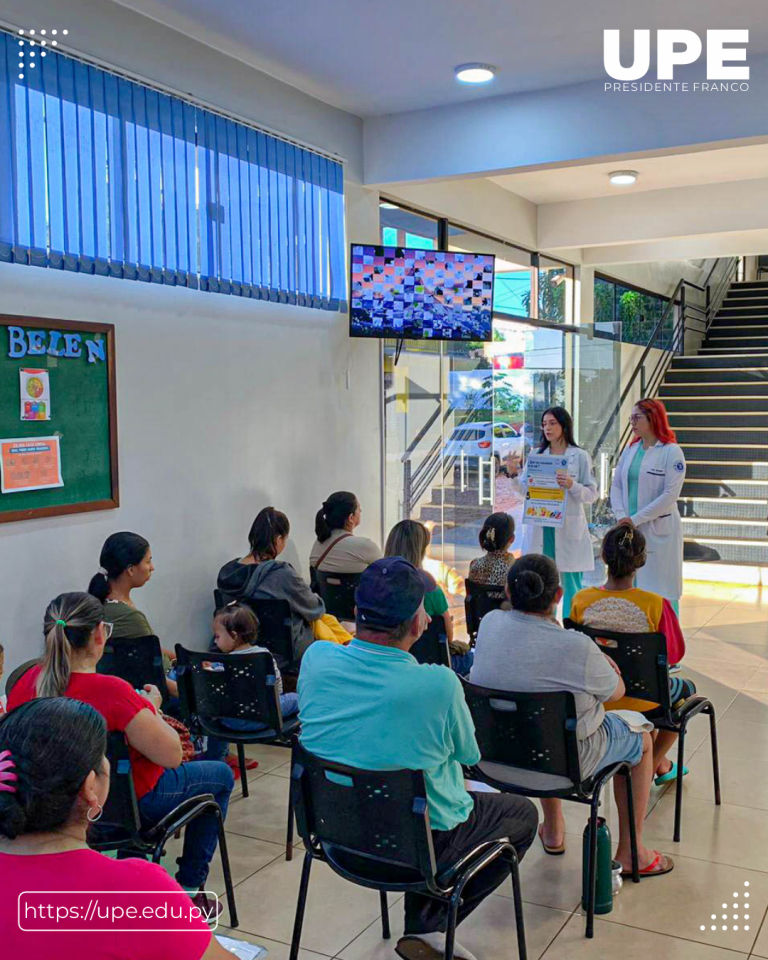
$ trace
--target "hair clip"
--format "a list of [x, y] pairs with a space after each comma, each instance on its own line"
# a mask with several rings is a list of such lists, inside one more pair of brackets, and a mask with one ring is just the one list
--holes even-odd
[[66, 620], [58, 619], [55, 621], [56, 625], [61, 625], [61, 626], [66, 628], [67, 626]]
[[18, 780], [18, 776], [14, 772], [8, 772], [16, 768], [10, 750], [5, 750], [0, 753], [0, 791], [5, 792], [13, 793], [17, 792], [17, 788], [13, 783]]

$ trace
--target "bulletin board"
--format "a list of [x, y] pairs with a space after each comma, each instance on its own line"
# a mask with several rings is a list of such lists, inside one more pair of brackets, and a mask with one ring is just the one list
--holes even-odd
[[118, 455], [114, 325], [22, 316], [0, 315], [0, 484], [0, 523], [115, 508], [119, 506]]

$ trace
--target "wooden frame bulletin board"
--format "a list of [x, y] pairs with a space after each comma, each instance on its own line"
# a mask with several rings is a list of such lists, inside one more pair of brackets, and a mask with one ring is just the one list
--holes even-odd
[[0, 472], [4, 492], [0, 492], [0, 523], [117, 508], [119, 504], [117, 417], [115, 358], [115, 331], [113, 325], [21, 316], [0, 315]]

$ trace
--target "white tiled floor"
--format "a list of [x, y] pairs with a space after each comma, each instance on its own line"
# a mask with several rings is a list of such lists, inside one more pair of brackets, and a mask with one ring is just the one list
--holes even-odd
[[[688, 644], [683, 674], [696, 680], [699, 691], [711, 698], [717, 709], [723, 803], [718, 810], [713, 804], [710, 742], [707, 718], [693, 720], [687, 740], [687, 766], [682, 843], [671, 842], [675, 787], [654, 788], [645, 833], [647, 844], [674, 856], [677, 869], [669, 876], [624, 886], [611, 913], [597, 920], [594, 941], [586, 941], [580, 908], [581, 836], [587, 811], [567, 804], [568, 851], [561, 859], [546, 857], [536, 843], [521, 867], [529, 957], [533, 960], [580, 960], [611, 955], [636, 960], [652, 955], [669, 960], [733, 960], [740, 956], [768, 957], [768, 799], [768, 597], [756, 589], [688, 583], [680, 612]], [[273, 960], [287, 960], [302, 858], [300, 848], [291, 864], [284, 861], [289, 753], [274, 747], [248, 750], [261, 764], [249, 777], [250, 797], [244, 800], [237, 787], [226, 823], [241, 925], [233, 935], [266, 945]], [[387, 960], [394, 957], [393, 944], [402, 930], [402, 905], [391, 906], [392, 941], [381, 940], [377, 893], [345, 883], [321, 863], [313, 868], [301, 960], [335, 956], [344, 960]], [[491, 896], [460, 929], [459, 940], [481, 960], [516, 957], [511, 887]], [[208, 886], [224, 893], [217, 856]], [[749, 921], [733, 905], [737, 891], [741, 904], [749, 891]], [[616, 823], [611, 798], [604, 804], [609, 823]]]

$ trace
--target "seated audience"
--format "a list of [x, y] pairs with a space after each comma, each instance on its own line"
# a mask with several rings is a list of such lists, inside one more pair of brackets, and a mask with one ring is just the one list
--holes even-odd
[[[280, 697], [280, 707], [283, 718], [291, 717], [298, 712], [298, 696], [295, 692], [283, 693], [281, 674], [276, 662], [267, 648], [257, 645], [258, 620], [252, 609], [235, 602], [215, 612], [213, 625], [215, 645], [222, 654], [235, 654], [264, 653], [271, 657], [275, 673], [276, 683]], [[239, 732], [256, 732], [266, 729], [266, 724], [258, 721], [234, 718], [222, 718], [222, 723], [231, 730]], [[227, 741], [209, 736], [206, 758], [214, 760], [225, 760], [228, 746]]]
[[249, 534], [250, 552], [243, 558], [230, 561], [220, 569], [217, 585], [226, 603], [236, 600], [280, 599], [289, 601], [292, 616], [291, 623], [294, 658], [297, 663], [314, 639], [313, 622], [320, 620], [326, 612], [323, 601], [312, 592], [309, 587], [289, 563], [277, 560], [286, 545], [291, 530], [287, 516], [273, 507], [267, 507], [261, 510], [253, 522]]
[[328, 573], [349, 574], [361, 573], [369, 564], [382, 557], [381, 548], [371, 539], [353, 534], [361, 520], [361, 507], [355, 495], [341, 490], [330, 495], [316, 515], [315, 528], [317, 539], [310, 553], [310, 568]]
[[[183, 891], [161, 866], [138, 859], [114, 860], [88, 848], [86, 838], [88, 826], [98, 820], [110, 789], [109, 764], [105, 756], [106, 724], [100, 713], [87, 703], [67, 698], [41, 698], [18, 707], [0, 720], [0, 875], [3, 879], [0, 913], [4, 957], [55, 957], [59, 960], [149, 960], [224, 960], [232, 957], [212, 935], [202, 917], [185, 914], [172, 922], [153, 914], [153, 908], [164, 905], [177, 912]], [[22, 930], [18, 913], [23, 892], [54, 890], [68, 893], [30, 896], [29, 905], [37, 908], [42, 898], [50, 908], [76, 906], [85, 911], [92, 891], [122, 895], [105, 897], [110, 907], [137, 908], [141, 921], [121, 920], [118, 934], [98, 928], [108, 926], [101, 911], [93, 922], [57, 921], [61, 934], [42, 931], [52, 925], [40, 916], [35, 931], [35, 914], [25, 916]], [[71, 895], [82, 891], [82, 897], [73, 900]]]
[[[452, 672], [436, 665], [419, 665], [408, 652], [426, 627], [425, 594], [430, 583], [428, 576], [403, 558], [390, 558], [373, 562], [363, 574], [356, 593], [357, 635], [347, 647], [321, 643], [313, 645], [305, 656], [299, 679], [299, 696], [302, 725], [301, 741], [305, 748], [319, 757], [363, 769], [380, 770], [410, 769], [424, 771], [437, 867], [454, 861], [480, 842], [509, 838], [521, 859], [535, 836], [538, 814], [529, 799], [508, 795], [466, 792], [461, 764], [478, 763], [480, 756], [470, 715], [459, 680]], [[406, 960], [443, 957], [448, 909], [441, 903], [420, 894], [405, 893], [405, 933], [396, 946], [398, 955]], [[466, 886], [458, 913], [459, 924], [509, 875], [508, 866], [499, 860], [483, 870]], [[456, 958], [471, 958], [471, 954], [457, 942]]]
[[[573, 692], [578, 721], [577, 732], [582, 777], [586, 779], [604, 767], [626, 759], [633, 766], [632, 783], [640, 871], [644, 876], [661, 875], [674, 869], [671, 859], [643, 846], [642, 834], [653, 771], [653, 743], [650, 733], [633, 731], [624, 716], [605, 712], [603, 703], [623, 697], [625, 686], [614, 663], [585, 635], [563, 628], [556, 619], [556, 609], [563, 592], [555, 562], [543, 555], [529, 554], [517, 560], [508, 574], [507, 593], [513, 609], [491, 611], [481, 621], [470, 680], [484, 687], [514, 692]], [[544, 822], [539, 832], [545, 851], [553, 856], [565, 853], [565, 826], [560, 799], [543, 799]], [[632, 871], [625, 778], [620, 775], [613, 780], [619, 818], [619, 841], [616, 856], [625, 872]]]
[[[666, 636], [669, 665], [679, 664], [685, 654], [685, 641], [677, 616], [670, 601], [654, 593], [636, 588], [634, 584], [636, 571], [646, 562], [646, 540], [640, 529], [620, 524], [608, 531], [603, 540], [602, 557], [609, 572], [605, 586], [585, 588], [575, 595], [570, 615], [573, 621], [589, 627], [629, 633], [659, 632]], [[677, 777], [677, 765], [665, 756], [677, 739], [676, 733], [661, 730], [654, 732], [654, 766], [657, 786]], [[659, 704], [625, 696], [616, 703], [606, 703], [606, 709], [633, 709], [647, 714], [651, 720]], [[670, 677], [670, 695], [673, 706], [695, 694], [696, 688], [692, 681], [677, 677]]]
[[504, 589], [506, 585], [509, 569], [515, 561], [514, 555], [508, 551], [515, 537], [515, 521], [508, 513], [496, 512], [486, 518], [479, 535], [480, 546], [485, 551], [485, 555], [471, 561], [467, 580], [486, 585], [497, 585], [501, 588], [498, 594], [491, 594], [495, 598], [505, 597]]
[[[204, 793], [212, 793], [225, 816], [234, 781], [229, 767], [222, 763], [206, 761], [182, 764], [182, 746], [177, 732], [164, 721], [159, 711], [161, 700], [157, 687], [148, 684], [139, 693], [121, 678], [96, 673], [112, 625], [103, 620], [104, 608], [93, 596], [83, 593], [65, 593], [54, 599], [46, 610], [44, 624], [46, 648], [42, 663], [24, 673], [14, 686], [8, 698], [8, 712], [37, 697], [67, 697], [90, 704], [105, 718], [108, 730], [124, 732], [130, 751], [133, 779], [141, 818], [148, 826], [159, 821], [185, 799]], [[217, 819], [203, 815], [185, 827], [183, 853], [178, 862], [177, 880], [190, 894], [194, 902], [208, 909], [211, 903], [202, 892], [218, 839]]]
[[[421, 570], [431, 539], [431, 535], [428, 529], [423, 523], [413, 520], [403, 520], [394, 525], [387, 539], [384, 552], [386, 557], [403, 557], [416, 567]], [[446, 637], [450, 645], [454, 639], [453, 620], [443, 589], [430, 577], [424, 601], [425, 611], [430, 620], [440, 616], [444, 621]]]

